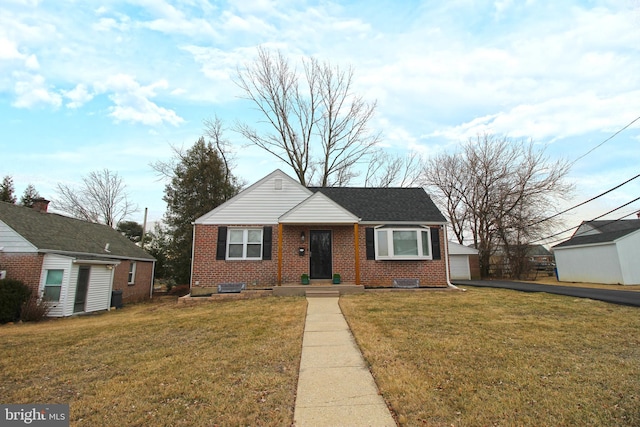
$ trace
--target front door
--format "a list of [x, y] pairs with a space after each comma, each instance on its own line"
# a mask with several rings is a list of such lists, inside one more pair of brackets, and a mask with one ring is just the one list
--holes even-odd
[[86, 300], [88, 289], [90, 273], [90, 266], [80, 266], [79, 271], [74, 304], [74, 313], [80, 312], [84, 312], [85, 308]]
[[331, 231], [327, 230], [311, 230], [309, 247], [310, 253], [310, 279], [328, 279], [332, 278], [332, 254]]

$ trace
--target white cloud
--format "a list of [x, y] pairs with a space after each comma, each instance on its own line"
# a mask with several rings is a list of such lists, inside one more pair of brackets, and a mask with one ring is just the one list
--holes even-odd
[[45, 78], [40, 75], [32, 75], [24, 73], [14, 73], [16, 82], [14, 87], [16, 98], [12, 105], [18, 108], [32, 108], [43, 104], [52, 106], [57, 108], [61, 105], [62, 101], [61, 95], [52, 90], [46, 85]]
[[74, 89], [67, 91], [63, 91], [63, 96], [71, 101], [65, 105], [69, 108], [79, 108], [92, 99], [94, 95], [89, 92], [85, 84], [79, 83]]
[[632, 92], [608, 97], [599, 97], [592, 93], [580, 93], [572, 96], [553, 98], [535, 104], [520, 104], [506, 111], [475, 118], [458, 125], [442, 128], [433, 132], [425, 137], [444, 137], [450, 140], [463, 141], [483, 132], [503, 134], [518, 138], [522, 137], [546, 141], [576, 136], [605, 130], [613, 131], [625, 125], [635, 118], [640, 110], [640, 90]]
[[110, 112], [109, 116], [113, 117], [117, 122], [124, 121], [149, 125], [158, 125], [166, 123], [176, 126], [184, 122], [184, 119], [177, 115], [175, 111], [157, 105], [148, 98], [156, 97], [156, 89], [168, 89], [168, 83], [164, 80], [159, 80], [149, 85], [145, 86], [140, 85], [133, 77], [125, 74], [118, 74], [108, 78], [104, 83], [99, 83], [95, 84], [95, 89], [97, 93], [110, 93], [108, 98], [113, 101], [115, 105], [109, 108]]

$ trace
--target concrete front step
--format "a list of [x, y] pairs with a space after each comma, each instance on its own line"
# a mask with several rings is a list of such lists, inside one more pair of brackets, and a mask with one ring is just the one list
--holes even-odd
[[340, 295], [340, 291], [336, 290], [313, 289], [312, 289], [310, 289], [305, 291], [306, 298], [307, 297], [339, 297]]
[[359, 293], [364, 293], [364, 286], [360, 285], [342, 284], [338, 285], [319, 286], [307, 285], [293, 285], [273, 286], [273, 296], [302, 296], [309, 295], [309, 292], [319, 291], [324, 292], [332, 292], [331, 296], [336, 296], [336, 292], [340, 295]]

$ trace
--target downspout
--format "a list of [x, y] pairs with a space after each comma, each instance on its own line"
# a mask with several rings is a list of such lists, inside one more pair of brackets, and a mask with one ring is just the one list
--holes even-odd
[[195, 239], [196, 235], [195, 230], [196, 225], [195, 222], [192, 222], [192, 249], [191, 260], [190, 273], [189, 294], [191, 294], [193, 283], [194, 258], [195, 252], [195, 247], [196, 243]]
[[450, 282], [450, 272], [448, 248], [448, 238], [446, 225], [443, 225], [444, 235], [445, 258], [446, 272], [446, 282], [448, 287], [457, 290], [467, 291], [464, 289], [462, 289], [454, 285]]
[[154, 281], [155, 275], [156, 261], [153, 261], [152, 266], [151, 284], [150, 289], [150, 299], [152, 299], [154, 287]]

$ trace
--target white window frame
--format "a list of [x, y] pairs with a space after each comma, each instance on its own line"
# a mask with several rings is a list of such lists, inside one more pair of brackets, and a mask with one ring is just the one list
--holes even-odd
[[130, 261], [128, 276], [128, 284], [130, 285], [134, 285], [135, 283], [135, 278], [136, 274], [137, 264], [135, 261]]
[[[253, 227], [241, 228], [235, 227], [231, 227], [227, 230], [226, 253], [226, 260], [262, 260], [263, 248], [263, 241], [264, 237], [263, 232], [263, 228]], [[243, 232], [242, 241], [242, 257], [234, 256], [230, 256], [230, 245], [239, 245], [241, 242], [231, 242], [231, 233], [241, 231]], [[249, 244], [255, 245], [260, 244], [259, 256], [255, 257], [251, 257], [247, 255]], [[259, 242], [248, 242], [249, 235], [249, 231], [259, 232]]]
[[[431, 231], [429, 227], [395, 227], [384, 226], [375, 228], [374, 240], [376, 260], [429, 260], [433, 259], [431, 243]], [[416, 233], [417, 247], [417, 255], [396, 255], [394, 252], [393, 232], [411, 231]], [[380, 254], [379, 239], [380, 241], [379, 233], [386, 233], [386, 239], [387, 243], [386, 248], [386, 254]], [[422, 242], [422, 233], [426, 234], [428, 254], [424, 253]]]
[[[47, 288], [52, 288], [56, 287], [59, 288], [58, 295], [58, 299], [46, 299], [47, 302], [59, 302], [61, 297], [62, 291], [62, 287], [64, 280], [65, 269], [47, 269], [46, 272], [42, 296], [45, 298], [47, 292]], [[49, 279], [49, 272], [61, 272], [60, 280], [60, 284], [54, 283], [48, 283]]]

